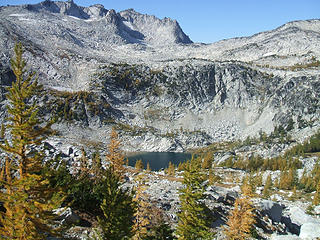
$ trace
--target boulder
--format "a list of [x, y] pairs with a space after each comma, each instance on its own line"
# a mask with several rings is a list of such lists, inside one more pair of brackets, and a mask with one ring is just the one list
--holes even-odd
[[261, 209], [262, 213], [266, 215], [275, 222], [279, 222], [281, 221], [283, 206], [276, 202], [270, 201], [268, 200], [264, 200], [258, 203], [258, 207]]
[[311, 216], [307, 214], [300, 208], [296, 206], [295, 206], [287, 208], [285, 213], [281, 220], [288, 228], [290, 232], [299, 235], [300, 233], [302, 224], [311, 223], [320, 224], [320, 220], [316, 219]]
[[66, 208], [60, 208], [55, 210], [54, 212], [57, 216], [58, 214], [57, 220], [61, 221], [63, 225], [64, 224], [78, 224], [81, 220], [79, 216], [74, 213], [70, 207]]
[[205, 194], [207, 199], [214, 200], [219, 203], [222, 203], [228, 205], [233, 205], [236, 198], [238, 198], [238, 193], [232, 190], [226, 188], [214, 186], [209, 186], [206, 190]]
[[320, 205], [314, 207], [314, 212], [316, 215], [320, 215]]
[[270, 239], [271, 240], [301, 240], [301, 238], [295, 235], [272, 235]]
[[315, 223], [310, 222], [306, 223], [301, 226], [300, 233], [299, 237], [303, 239], [316, 239], [320, 238], [320, 223]]
[[300, 208], [295, 206], [290, 208], [288, 213], [292, 223], [296, 224], [300, 226], [306, 223], [315, 223], [320, 224], [320, 220], [316, 219], [311, 216], [307, 214]]

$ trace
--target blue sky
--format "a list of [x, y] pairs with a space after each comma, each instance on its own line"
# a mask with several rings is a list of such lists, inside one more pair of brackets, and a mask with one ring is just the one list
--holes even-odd
[[[106, 9], [114, 9], [117, 11], [133, 8], [139, 12], [154, 15], [160, 18], [169, 17], [177, 20], [184, 31], [194, 42], [202, 42], [209, 43], [228, 38], [245, 36], [249, 36], [259, 32], [273, 29], [289, 21], [309, 19], [320, 19], [320, 0], [160, 0], [98, 0], [91, 1], [87, 0], [74, 0], [75, 3], [81, 6], [87, 6], [99, 3], [104, 5]], [[11, 5], [41, 2], [38, 0], [0, 0], [0, 5]]]

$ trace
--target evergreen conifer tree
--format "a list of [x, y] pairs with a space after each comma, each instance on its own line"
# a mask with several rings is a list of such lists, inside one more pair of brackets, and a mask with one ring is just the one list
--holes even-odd
[[103, 239], [108, 240], [121, 240], [130, 238], [134, 234], [133, 229], [133, 219], [136, 209], [136, 204], [133, 200], [133, 192], [122, 188], [120, 177], [116, 174], [109, 168], [104, 172], [106, 192], [102, 203], [101, 208], [103, 212], [103, 217], [97, 217], [99, 225], [102, 231]]
[[178, 214], [179, 218], [178, 224], [176, 232], [179, 240], [189, 240], [206, 239], [210, 239], [211, 235], [209, 231], [210, 222], [210, 218], [208, 215], [208, 210], [202, 200], [204, 199], [204, 188], [203, 183], [205, 179], [205, 175], [201, 171], [201, 162], [193, 157], [186, 165], [183, 177], [184, 188], [180, 190], [180, 194], [179, 196], [181, 204], [180, 213]]
[[272, 182], [271, 175], [269, 174], [266, 180], [263, 191], [262, 193], [264, 198], [268, 198], [270, 197], [270, 193], [272, 185]]
[[212, 167], [213, 157], [212, 153], [210, 152], [206, 152], [208, 153], [204, 154], [202, 164], [202, 168], [205, 169], [210, 169]]
[[173, 176], [175, 175], [175, 166], [170, 160], [169, 165], [166, 172], [167, 172], [168, 175]]
[[95, 181], [99, 181], [102, 177], [104, 172], [103, 169], [101, 161], [101, 158], [99, 152], [95, 152], [93, 156], [92, 161], [91, 173]]
[[148, 161], [146, 171], [148, 172], [152, 172], [151, 171], [150, 163]]
[[315, 191], [314, 197], [312, 202], [313, 206], [314, 204], [315, 206], [320, 204], [320, 181], [317, 186], [316, 193]]
[[82, 155], [79, 161], [80, 162], [79, 173], [79, 177], [82, 178], [89, 178], [90, 170], [89, 159], [88, 159], [86, 151], [85, 151], [84, 148], [81, 149]]
[[163, 221], [161, 221], [154, 225], [152, 226], [149, 232], [148, 236], [145, 237], [145, 240], [176, 240], [176, 238], [173, 233], [175, 232], [171, 229], [170, 225]]
[[144, 167], [143, 163], [141, 159], [137, 160], [135, 164], [135, 168], [139, 171], [141, 171], [145, 168]]
[[293, 201], [297, 199], [298, 197], [296, 186], [294, 186], [292, 190], [292, 194], [289, 199]]
[[[52, 227], [54, 217], [52, 210], [60, 206], [62, 200], [61, 193], [50, 188], [48, 179], [45, 176], [41, 175], [43, 156], [40, 152], [31, 147], [36, 145], [40, 145], [50, 132], [52, 121], [46, 123], [41, 121], [38, 114], [39, 108], [33, 100], [40, 87], [34, 77], [34, 73], [27, 75], [25, 70], [26, 64], [22, 57], [23, 49], [21, 44], [17, 44], [14, 49], [16, 57], [11, 60], [11, 66], [16, 78], [12, 85], [8, 90], [7, 98], [9, 102], [8, 111], [9, 116], [8, 118], [9, 124], [5, 125], [6, 130], [10, 132], [12, 138], [10, 142], [6, 139], [0, 147], [7, 152], [9, 157], [6, 161], [3, 172], [2, 183], [6, 190], [0, 192], [0, 200], [6, 210], [5, 212], [0, 212], [0, 235], [2, 239], [20, 240], [39, 239], [45, 239], [45, 235], [50, 234], [56, 234]], [[17, 168], [18, 173], [13, 176], [12, 174]]]
[[209, 184], [209, 185], [213, 185], [215, 182], [215, 177], [216, 177], [212, 169], [210, 169], [209, 172], [208, 176]]
[[246, 196], [250, 197], [250, 198], [254, 196], [255, 194], [255, 186], [252, 182], [252, 178], [251, 175], [246, 175], [243, 180], [243, 182], [241, 188], [242, 193]]

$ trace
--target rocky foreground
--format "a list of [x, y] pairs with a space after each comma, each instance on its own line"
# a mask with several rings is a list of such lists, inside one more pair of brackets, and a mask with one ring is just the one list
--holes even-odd
[[[282, 239], [286, 240], [295, 239], [317, 239], [320, 235], [320, 206], [315, 206], [311, 208], [311, 204], [314, 192], [308, 194], [301, 190], [282, 190], [274, 187], [269, 197], [263, 197], [263, 190], [266, 184], [268, 175], [270, 175], [273, 182], [280, 178], [281, 171], [268, 171], [263, 172], [261, 176], [262, 184], [256, 188], [255, 193], [252, 199], [255, 208], [256, 222], [254, 228], [259, 239]], [[233, 208], [235, 200], [241, 196], [241, 187], [243, 179], [250, 173], [247, 171], [234, 168], [218, 167], [216, 166], [228, 160], [232, 154], [236, 154], [235, 152], [243, 154], [243, 146], [241, 151], [219, 151], [214, 154], [213, 171], [216, 179], [214, 183], [206, 182], [205, 201], [206, 206], [210, 208], [213, 219], [211, 226], [211, 230], [215, 233], [215, 239], [225, 239], [224, 230], [228, 216]], [[179, 199], [179, 189], [183, 188], [182, 179], [183, 171], [176, 170], [174, 174], [170, 174], [166, 171], [150, 172], [145, 170], [141, 172], [132, 167], [127, 167], [127, 170], [124, 187], [132, 187], [137, 186], [137, 179], [142, 176], [145, 180], [146, 188], [144, 192], [150, 204], [160, 209], [165, 213], [166, 219], [172, 227], [176, 226], [178, 219], [177, 214], [180, 208]], [[58, 156], [74, 167], [81, 157], [81, 151], [79, 147], [75, 147], [57, 139], [52, 139], [45, 144], [46, 155], [51, 157]], [[85, 239], [92, 232], [93, 226], [87, 225], [87, 219], [78, 212], [74, 213], [70, 208], [61, 213], [63, 222], [75, 224], [68, 232], [68, 236], [77, 239]], [[302, 165], [297, 171], [298, 178], [301, 179], [303, 172], [310, 174], [312, 170], [319, 160], [317, 156], [308, 156], [300, 158]], [[257, 144], [247, 148], [255, 149], [256, 152], [264, 153], [263, 148]], [[101, 149], [101, 155], [105, 154], [105, 150]], [[247, 150], [246, 154], [252, 154]], [[258, 177], [257, 172], [253, 176]]]
[[[257, 233], [265, 239], [283, 240], [298, 239], [317, 239], [320, 235], [320, 210], [319, 206], [314, 208], [313, 215], [307, 214], [308, 203], [299, 200], [295, 201], [288, 200], [292, 192], [280, 192], [271, 196], [271, 200], [262, 199], [258, 197], [253, 198], [254, 206], [256, 208], [255, 213], [258, 220], [255, 226]], [[149, 197], [151, 202], [164, 211], [173, 227], [177, 222], [177, 214], [179, 206], [178, 190], [183, 186], [179, 180], [179, 175], [169, 178], [162, 172], [148, 173], [144, 176], [148, 179], [146, 193]], [[225, 239], [223, 231], [229, 212], [233, 207], [234, 201], [240, 194], [239, 183], [231, 182], [223, 182], [223, 184], [211, 185], [206, 188], [206, 197], [205, 202], [212, 212], [213, 216], [215, 220], [212, 224], [212, 229], [216, 234], [214, 239]], [[75, 226], [69, 230], [69, 236], [76, 237], [76, 239], [84, 239], [92, 230], [87, 227]], [[74, 213], [70, 209], [63, 213], [63, 219], [69, 223], [78, 224], [81, 218]], [[239, 177], [244, 176], [243, 171], [220, 169], [215, 170], [223, 176], [230, 175]], [[131, 186], [135, 184], [134, 180], [129, 180], [126, 184]], [[258, 189], [257, 197], [262, 191]], [[172, 178], [177, 178], [177, 180], [172, 180]], [[129, 176], [131, 179], [135, 176]]]

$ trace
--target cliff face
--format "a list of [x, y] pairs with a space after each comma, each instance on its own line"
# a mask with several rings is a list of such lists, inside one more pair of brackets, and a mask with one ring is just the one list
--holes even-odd
[[275, 126], [282, 126], [298, 139], [310, 134], [319, 128], [320, 102], [319, 59], [320, 21], [316, 20], [294, 22], [286, 24], [272, 31], [260, 33], [250, 37], [225, 40], [208, 45], [192, 43], [176, 21], [166, 18], [161, 20], [155, 17], [138, 13], [131, 9], [117, 13], [113, 10], [107, 10], [101, 4], [83, 8], [71, 2], [58, 2], [47, 1], [34, 5], [0, 7], [0, 77], [3, 102], [5, 90], [4, 86], [10, 84], [12, 74], [9, 68], [9, 61], [15, 41], [21, 41], [26, 49], [25, 57], [31, 69], [37, 71], [39, 79], [46, 89], [46, 95], [41, 98], [45, 114], [55, 110], [62, 120], [56, 127], [63, 135], [74, 140], [85, 139], [104, 142], [111, 127], [117, 127], [124, 138], [126, 150], [169, 151], [181, 151], [187, 148], [203, 146], [215, 141], [238, 139], [263, 131], [268, 133], [272, 132]]

